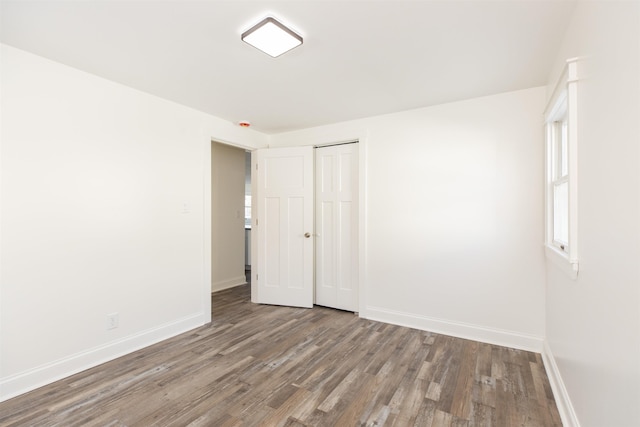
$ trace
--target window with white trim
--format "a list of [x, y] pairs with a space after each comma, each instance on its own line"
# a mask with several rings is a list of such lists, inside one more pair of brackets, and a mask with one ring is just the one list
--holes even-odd
[[577, 59], [567, 60], [567, 65], [555, 90], [545, 113], [546, 143], [546, 232], [545, 242], [547, 258], [563, 269], [573, 278], [577, 277], [578, 268], [577, 203], [577, 85]]
[[551, 225], [553, 230], [551, 243], [557, 248], [564, 252], [568, 253], [569, 243], [569, 186], [567, 137], [568, 127], [566, 112], [566, 101], [561, 104], [561, 110], [548, 127], [550, 142], [550, 176], [551, 180], [550, 185], [550, 189], [552, 200], [551, 206], [553, 221]]

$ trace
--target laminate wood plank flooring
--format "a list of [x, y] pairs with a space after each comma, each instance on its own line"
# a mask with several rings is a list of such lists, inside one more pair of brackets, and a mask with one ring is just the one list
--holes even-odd
[[307, 309], [251, 304], [248, 284], [212, 295], [213, 323], [207, 325], [38, 389], [0, 404], [0, 426], [9, 426], [391, 426], [484, 426], [560, 426], [561, 422], [540, 355], [533, 353], [362, 319], [351, 313], [320, 307]]

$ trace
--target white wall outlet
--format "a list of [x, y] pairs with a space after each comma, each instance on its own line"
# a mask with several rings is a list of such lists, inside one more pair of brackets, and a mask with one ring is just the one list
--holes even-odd
[[112, 313], [107, 315], [106, 320], [106, 329], [109, 330], [117, 328], [119, 325], [119, 313], [115, 312], [117, 313]]

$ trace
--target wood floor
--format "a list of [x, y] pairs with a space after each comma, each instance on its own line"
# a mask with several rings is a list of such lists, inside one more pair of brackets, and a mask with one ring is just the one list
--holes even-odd
[[305, 309], [256, 305], [249, 302], [249, 286], [243, 286], [213, 294], [213, 323], [0, 404], [0, 426], [388, 426], [557, 426], [561, 424], [540, 355], [362, 319], [353, 314], [320, 307]]

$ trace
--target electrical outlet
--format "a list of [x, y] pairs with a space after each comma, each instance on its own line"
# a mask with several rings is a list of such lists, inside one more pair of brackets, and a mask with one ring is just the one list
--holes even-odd
[[115, 312], [117, 313], [112, 313], [107, 315], [106, 320], [106, 329], [109, 330], [117, 328], [119, 324], [119, 313]]

